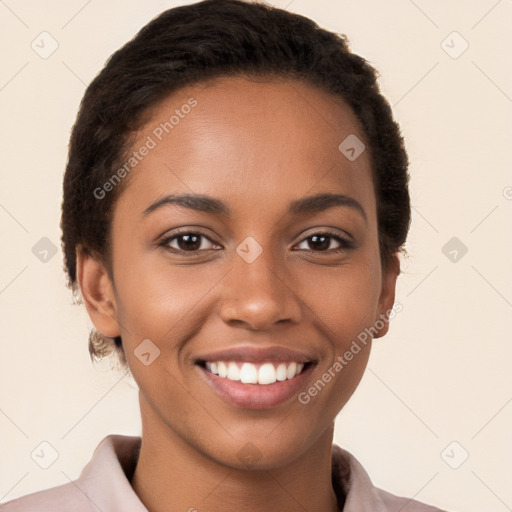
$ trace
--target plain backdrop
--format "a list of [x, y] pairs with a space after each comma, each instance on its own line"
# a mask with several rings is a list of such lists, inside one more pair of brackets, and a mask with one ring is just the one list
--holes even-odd
[[[510, 71], [512, 4], [511, 0], [388, 0], [278, 0], [269, 3], [309, 16], [327, 29], [348, 35], [352, 49], [370, 61], [381, 72], [380, 84], [403, 130], [411, 162], [413, 219], [397, 295], [404, 309], [393, 319], [389, 335], [375, 342], [368, 369], [356, 393], [337, 418], [335, 441], [360, 459], [376, 485], [396, 494], [409, 496], [455, 512], [502, 512], [512, 509], [512, 367], [512, 269], [512, 195], [511, 150], [512, 79]], [[101, 69], [106, 59], [152, 18], [169, 7], [193, 2], [150, 0], [70, 0], [65, 2], [0, 0], [0, 184], [0, 224], [3, 243], [0, 254], [0, 309], [2, 333], [0, 365], [0, 502], [76, 479], [100, 440], [110, 433], [141, 434], [136, 383], [111, 369], [108, 362], [93, 366], [88, 356], [87, 339], [91, 323], [83, 306], [73, 306], [71, 292], [65, 287], [59, 228], [62, 180], [70, 131], [85, 87]], [[47, 470], [40, 467], [30, 455], [44, 442], [49, 443], [59, 456]], [[41, 36], [48, 53], [58, 43], [53, 55], [42, 55]]]

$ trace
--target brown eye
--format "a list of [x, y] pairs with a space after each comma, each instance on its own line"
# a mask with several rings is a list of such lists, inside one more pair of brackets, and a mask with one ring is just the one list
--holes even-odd
[[315, 235], [308, 238], [310, 246], [316, 250], [328, 250], [331, 244], [331, 242], [330, 244], [332, 238], [328, 235]]
[[159, 245], [173, 252], [184, 254], [183, 253], [195, 254], [200, 251], [212, 249], [211, 245], [216, 246], [208, 237], [200, 233], [192, 232], [185, 232], [185, 231], [176, 234], [163, 240]]
[[201, 243], [201, 236], [194, 234], [188, 234], [184, 235], [180, 235], [176, 237], [177, 244], [179, 249], [188, 251], [189, 250], [196, 250], [200, 249]]
[[[309, 236], [300, 243], [308, 246], [304, 248], [313, 252], [318, 252], [335, 253], [344, 251], [354, 247], [351, 242], [338, 234], [327, 232], [322, 232]], [[334, 240], [339, 245], [332, 248], [331, 245]]]

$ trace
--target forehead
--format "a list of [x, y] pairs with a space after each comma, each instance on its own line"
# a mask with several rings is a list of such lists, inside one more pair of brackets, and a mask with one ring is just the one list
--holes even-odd
[[342, 192], [353, 196], [372, 210], [374, 198], [369, 151], [367, 147], [356, 159], [349, 159], [343, 151], [356, 141], [358, 153], [366, 142], [359, 121], [348, 105], [339, 98], [300, 81], [286, 79], [270, 80], [229, 77], [187, 87], [171, 95], [150, 110], [147, 123], [140, 129], [132, 146], [133, 152], [144, 146], [151, 147], [131, 171], [128, 186], [119, 199], [142, 211], [147, 203], [166, 193], [180, 192], [215, 195], [236, 206], [273, 206], [278, 203], [289, 202], [295, 198], [319, 192]]

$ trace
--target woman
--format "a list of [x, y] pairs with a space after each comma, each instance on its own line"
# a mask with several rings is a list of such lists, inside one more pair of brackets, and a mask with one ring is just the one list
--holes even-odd
[[1, 511], [223, 511], [434, 511], [438, 509], [376, 489], [364, 469], [350, 453], [333, 444], [334, 419], [358, 386], [368, 360], [372, 338], [386, 335], [393, 307], [402, 251], [410, 223], [407, 157], [398, 125], [377, 86], [375, 70], [362, 58], [350, 52], [345, 38], [321, 29], [312, 20], [264, 5], [236, 0], [209, 0], [163, 12], [111, 58], [86, 91], [71, 138], [62, 209], [62, 242], [70, 288], [82, 297], [95, 328], [89, 340], [91, 355], [98, 358], [114, 350], [139, 384], [142, 437], [111, 435], [102, 441], [77, 481], [16, 499], [0, 507]]

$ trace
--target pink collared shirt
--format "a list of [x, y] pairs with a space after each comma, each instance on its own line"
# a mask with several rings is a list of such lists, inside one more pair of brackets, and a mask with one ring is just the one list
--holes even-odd
[[[137, 436], [109, 435], [100, 442], [89, 463], [85, 466], [77, 480], [59, 486], [29, 494], [0, 505], [0, 512], [148, 512], [134, 491], [127, 476], [131, 476], [135, 468], [141, 444], [141, 438]], [[406, 498], [396, 496], [374, 487], [366, 471], [353, 455], [334, 444], [332, 450], [332, 466], [333, 482], [336, 482], [345, 494], [344, 512], [445, 512], [440, 509]]]

